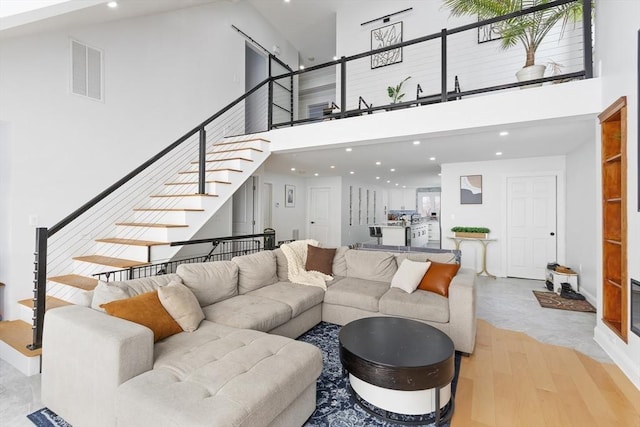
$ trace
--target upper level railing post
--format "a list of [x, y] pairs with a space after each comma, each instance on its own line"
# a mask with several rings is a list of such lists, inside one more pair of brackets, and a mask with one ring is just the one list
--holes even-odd
[[42, 342], [44, 317], [46, 306], [46, 286], [47, 264], [47, 248], [48, 232], [47, 228], [36, 228], [34, 272], [33, 307], [33, 333], [32, 344], [26, 346], [29, 350], [35, 350], [42, 347]]
[[447, 94], [447, 33], [447, 29], [445, 28], [441, 30], [441, 101], [444, 102], [448, 101]]
[[291, 126], [293, 126], [294, 116], [294, 82], [293, 75], [291, 75], [290, 78], [290, 118]]
[[198, 194], [206, 194], [206, 131], [203, 125], [199, 131], [199, 140], [198, 175]]
[[346, 57], [342, 56], [340, 60], [341, 67], [340, 70], [341, 80], [340, 99], [340, 108], [341, 112], [340, 117], [342, 118], [346, 117], [346, 82], [347, 78], [346, 63]]
[[266, 130], [271, 130], [273, 126], [273, 82], [275, 81], [271, 77], [268, 83], [268, 129]]
[[592, 7], [591, 0], [582, 0], [583, 4], [583, 48], [584, 52], [583, 56], [584, 64], [585, 78], [588, 79], [593, 78], [593, 69], [592, 46]]

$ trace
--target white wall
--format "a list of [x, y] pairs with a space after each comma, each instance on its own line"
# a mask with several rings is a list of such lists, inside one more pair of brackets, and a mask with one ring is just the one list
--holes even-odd
[[[451, 17], [448, 9], [443, 7], [440, 1], [397, 0], [393, 2], [383, 1], [352, 0], [340, 3], [337, 13], [337, 56], [348, 56], [368, 51], [371, 47], [371, 30], [402, 21], [403, 25], [403, 41], [441, 32], [442, 28], [454, 28], [474, 22], [475, 16]], [[441, 78], [441, 42], [439, 38], [428, 42], [405, 47], [402, 54], [402, 62], [378, 68], [372, 69], [369, 57], [348, 63], [347, 72], [347, 106], [351, 109], [357, 106], [358, 96], [363, 96], [367, 102], [377, 106], [389, 104], [390, 100], [386, 93], [387, 86], [394, 86], [407, 76], [413, 77], [403, 86], [405, 94], [404, 101], [415, 99], [417, 83], [425, 90], [422, 96], [440, 92]], [[525, 51], [520, 44], [506, 51], [501, 50], [498, 40], [479, 44], [477, 30], [450, 35], [447, 40], [448, 62], [448, 90], [454, 90], [454, 75], [459, 77], [462, 90], [467, 90], [515, 82], [515, 74], [525, 63]], [[583, 68], [581, 49], [581, 24], [568, 26], [563, 38], [559, 41], [560, 25], [549, 33], [537, 52], [536, 63], [544, 65], [552, 61], [563, 65], [562, 73], [577, 71]], [[361, 23], [411, 7], [414, 10], [392, 17], [389, 23], [378, 21], [365, 25]], [[339, 93], [340, 82], [338, 77], [337, 84]]]
[[[0, 275], [8, 286], [5, 295], [7, 318], [17, 318], [15, 301], [31, 296], [34, 232], [28, 221], [29, 215], [38, 215], [40, 226], [51, 226], [225, 105], [244, 93], [244, 38], [229, 26], [234, 23], [264, 45], [280, 45], [284, 60], [295, 66], [298, 55], [294, 48], [246, 2], [218, 2], [212, 4], [170, 12], [0, 41], [0, 93], [3, 99], [0, 120], [11, 126], [11, 162], [8, 197], [9, 215], [0, 217], [3, 229], [11, 228], [10, 253], [0, 253]], [[104, 51], [105, 102], [97, 102], [69, 94], [70, 37]]]
[[[383, 187], [372, 185], [369, 183], [360, 181], [356, 178], [349, 176], [342, 178], [342, 237], [341, 245], [348, 245], [356, 243], [377, 243], [376, 239], [369, 236], [369, 226], [386, 221], [384, 217], [384, 194], [386, 191]], [[367, 211], [366, 195], [369, 190], [369, 205]], [[375, 213], [373, 209], [374, 197], [375, 191]]]
[[[498, 239], [487, 246], [487, 270], [498, 277], [505, 277], [507, 269], [506, 220], [507, 205], [506, 200], [506, 181], [509, 176], [557, 175], [558, 189], [558, 223], [557, 236], [565, 236], [565, 160], [564, 156], [547, 157], [479, 162], [442, 164], [442, 193], [441, 204], [442, 248], [447, 249], [455, 248], [454, 242], [446, 237], [453, 233], [449, 230], [455, 226], [482, 226], [491, 229], [490, 237]], [[481, 205], [460, 205], [460, 175], [482, 175], [483, 201]], [[480, 271], [482, 267], [481, 260], [481, 245], [462, 244], [460, 248], [462, 252], [462, 265]], [[557, 240], [558, 262], [565, 263], [565, 237]]]
[[[581, 145], [566, 156], [566, 215], [567, 219], [566, 238], [566, 265], [578, 270], [580, 282], [580, 293], [584, 294], [591, 303], [595, 305], [599, 288], [597, 255], [593, 248], [599, 245], [599, 236], [596, 232], [599, 227], [596, 213], [600, 207], [600, 203], [596, 193], [593, 189], [599, 186], [599, 179], [596, 175], [596, 147], [595, 140]], [[596, 131], [596, 125], [594, 120], [594, 135]]]
[[[596, 60], [601, 71], [603, 96], [602, 110], [621, 96], [627, 96], [627, 153], [628, 199], [627, 224], [628, 230], [627, 267], [629, 278], [640, 279], [640, 261], [640, 214], [638, 210], [638, 116], [637, 33], [640, 26], [640, 2], [633, 0], [599, 0], [596, 5], [596, 44], [598, 54]], [[605, 350], [638, 388], [640, 388], [640, 337], [628, 330], [628, 343], [624, 343], [608, 327], [603, 324], [599, 315], [595, 333], [596, 340]], [[602, 298], [600, 282], [602, 278], [602, 254], [600, 244], [595, 247], [597, 253], [598, 307], [600, 313], [602, 308]], [[600, 151], [598, 147], [596, 159], [597, 177], [601, 175], [600, 162]], [[598, 236], [602, 235], [600, 206], [597, 213]], [[601, 195], [599, 184], [595, 195], [600, 199]], [[598, 134], [597, 147], [601, 144]]]
[[[10, 190], [11, 168], [11, 140], [10, 127], [7, 122], [0, 121], [0, 282], [5, 283], [9, 283], [11, 268], [11, 264], [5, 261], [9, 260], [11, 251], [11, 228], [10, 224], [11, 216], [11, 203]], [[4, 318], [6, 313], [3, 303], [7, 298], [3, 298], [7, 290], [0, 287], [0, 318]]]
[[[307, 196], [306, 192], [307, 184], [306, 180], [293, 174], [289, 175], [274, 174], [269, 172], [260, 173], [260, 189], [263, 190], [263, 183], [272, 183], [272, 227], [276, 232], [276, 241], [280, 241], [293, 239], [293, 230], [298, 230], [299, 234], [298, 239], [306, 239], [306, 234]], [[285, 207], [285, 185], [295, 185], [295, 207]], [[261, 212], [257, 218], [262, 218]]]

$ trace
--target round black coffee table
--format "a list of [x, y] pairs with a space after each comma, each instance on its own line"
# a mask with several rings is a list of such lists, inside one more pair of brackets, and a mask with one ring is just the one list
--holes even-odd
[[414, 416], [419, 415], [435, 417], [436, 426], [442, 421], [449, 420], [453, 413], [453, 402], [451, 398], [451, 382], [454, 376], [454, 344], [447, 335], [435, 328], [417, 321], [392, 317], [374, 317], [356, 320], [342, 327], [339, 334], [340, 358], [343, 366], [349, 374], [350, 385], [358, 403], [359, 399], [383, 410], [383, 414], [373, 411], [366, 405], [361, 405], [365, 410], [377, 416], [399, 422], [399, 420], [389, 418], [387, 412]]

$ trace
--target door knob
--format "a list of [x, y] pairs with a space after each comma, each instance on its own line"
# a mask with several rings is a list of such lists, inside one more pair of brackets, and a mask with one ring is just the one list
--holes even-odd
[[314, 224], [315, 224], [315, 221], [312, 221], [309, 223]]
[[551, 232], [550, 235], [553, 236], [556, 234], [553, 232]]

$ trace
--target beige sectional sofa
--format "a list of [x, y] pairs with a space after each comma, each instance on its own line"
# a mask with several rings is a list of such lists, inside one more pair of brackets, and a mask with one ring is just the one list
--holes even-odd
[[[453, 255], [445, 253], [399, 253], [367, 251], [342, 247], [337, 249], [332, 265], [334, 280], [327, 282], [328, 289], [292, 283], [288, 280], [288, 261], [280, 249], [208, 263], [180, 265], [175, 274], [99, 285], [89, 297], [88, 307], [70, 306], [47, 311], [43, 341], [42, 402], [74, 426], [295, 426], [304, 424], [315, 408], [316, 382], [322, 370], [322, 355], [316, 347], [294, 339], [322, 321], [342, 324], [367, 316], [403, 316], [426, 322], [448, 333], [458, 350], [469, 354], [473, 351], [475, 336], [475, 273], [462, 267], [450, 283], [448, 298], [419, 289], [410, 294], [389, 285], [403, 259], [454, 262]], [[154, 291], [173, 282], [181, 282], [192, 292], [205, 316], [195, 331], [177, 333], [154, 343], [154, 333], [145, 326], [103, 313], [100, 304], [132, 297]]]

